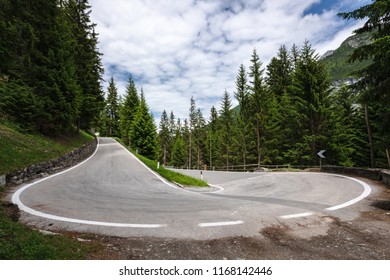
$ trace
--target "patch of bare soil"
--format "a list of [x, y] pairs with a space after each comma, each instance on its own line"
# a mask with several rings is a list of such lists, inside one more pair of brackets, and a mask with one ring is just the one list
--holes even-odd
[[102, 259], [157, 260], [161, 259], [170, 260], [184, 260], [188, 259], [195, 260], [201, 259], [206, 260], [239, 259], [295, 259], [299, 260], [306, 259], [328, 259], [332, 260], [343, 259], [361, 259], [365, 260], [390, 259], [390, 214], [387, 207], [383, 207], [382, 201], [390, 201], [390, 190], [382, 186], [378, 193], [370, 197], [371, 205], [356, 219], [345, 223], [334, 217], [328, 216], [319, 217], [326, 223], [326, 231], [312, 236], [306, 236], [290, 225], [282, 223], [261, 229], [257, 238], [237, 237], [203, 241], [191, 240], [145, 238], [124, 238], [94, 235], [67, 233], [73, 235], [83, 241], [99, 244], [100, 249], [89, 256], [90, 259]]

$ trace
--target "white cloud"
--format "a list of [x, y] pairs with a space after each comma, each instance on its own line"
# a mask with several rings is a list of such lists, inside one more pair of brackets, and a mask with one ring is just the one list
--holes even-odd
[[[106, 70], [105, 77], [107, 81], [112, 75], [117, 82], [120, 93], [124, 94], [125, 86], [129, 72], [134, 76], [138, 87], [143, 87], [148, 103], [158, 117], [164, 108], [167, 112], [174, 111], [176, 117], [187, 118], [190, 98], [194, 96], [198, 106], [202, 108], [204, 116], [208, 116], [211, 106], [220, 107], [220, 99], [226, 89], [233, 95], [238, 68], [241, 62], [248, 68], [251, 55], [255, 47], [265, 67], [283, 43], [289, 47], [294, 43], [301, 45], [307, 38], [320, 53], [336, 48], [357, 26], [346, 23], [336, 16], [337, 12], [334, 7], [330, 7], [320, 14], [305, 14], [305, 11], [320, 0], [216, 0], [212, 1], [202, 0], [117, 0], [110, 1], [100, 0], [91, 0], [92, 10], [92, 21], [97, 23], [97, 30], [99, 34], [100, 50], [103, 54], [102, 60]], [[350, 0], [343, 0], [338, 3], [337, 7], [345, 9], [352, 5], [357, 6]]]

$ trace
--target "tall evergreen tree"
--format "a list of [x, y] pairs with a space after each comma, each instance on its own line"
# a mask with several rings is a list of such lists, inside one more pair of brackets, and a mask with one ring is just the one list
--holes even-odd
[[188, 154], [189, 158], [188, 159], [189, 169], [193, 168], [192, 167], [193, 159], [193, 140], [194, 142], [193, 135], [194, 129], [196, 125], [197, 119], [196, 121], [197, 116], [195, 99], [194, 100], [193, 95], [190, 100], [189, 119], [189, 137], [188, 150]]
[[256, 147], [255, 151], [257, 156], [256, 164], [260, 165], [261, 163], [263, 150], [264, 140], [264, 124], [267, 116], [269, 104], [267, 98], [267, 92], [263, 80], [263, 74], [264, 70], [260, 69], [262, 64], [255, 48], [252, 53], [250, 71], [249, 75], [251, 79], [250, 84], [251, 84], [250, 89], [251, 93], [250, 98], [250, 103], [251, 123], [255, 133], [256, 141], [255, 139]]
[[76, 66], [77, 82], [81, 89], [81, 103], [80, 114], [78, 120], [77, 125], [83, 129], [88, 129], [96, 124], [97, 116], [103, 107], [104, 95], [100, 85], [102, 80], [102, 76], [103, 70], [99, 51], [97, 47], [98, 44], [97, 35], [95, 31], [96, 24], [90, 22], [91, 7], [88, 3], [88, 0], [69, 0], [60, 2], [63, 3], [68, 22], [72, 29], [73, 36], [75, 39], [75, 56]]
[[129, 134], [132, 122], [133, 122], [139, 103], [139, 98], [135, 83], [131, 75], [130, 75], [127, 83], [125, 96], [124, 97], [124, 101], [120, 111], [120, 127], [121, 137], [125, 144], [125, 145], [129, 145]]
[[[389, 67], [390, 61], [390, 55], [388, 50], [390, 49], [390, 4], [388, 0], [375, 0], [370, 4], [366, 5], [354, 11], [345, 13], [338, 14], [345, 19], [356, 19], [360, 20], [367, 19], [364, 25], [356, 30], [355, 33], [359, 33], [371, 32], [372, 36], [372, 41], [368, 44], [357, 48], [353, 53], [350, 59], [351, 62], [358, 60], [365, 60], [370, 59], [372, 63], [356, 73], [360, 77], [354, 88], [358, 89], [360, 93], [360, 101], [364, 106], [366, 122], [367, 137], [370, 147], [370, 154], [371, 168], [377, 165], [382, 166], [387, 166], [386, 161], [386, 154], [385, 150], [390, 146], [390, 118], [390, 108], [388, 105], [390, 102], [390, 71]], [[375, 111], [375, 118], [373, 115], [370, 111]], [[376, 158], [379, 158], [378, 163]]]
[[147, 157], [154, 159], [156, 158], [157, 148], [157, 130], [153, 118], [152, 114], [149, 112], [149, 108], [146, 102], [144, 94], [142, 88], [141, 90], [140, 103], [137, 110], [135, 117], [131, 126], [130, 135], [130, 143], [131, 147], [137, 150], [141, 154]]
[[168, 118], [168, 116], [165, 110], [162, 113], [160, 123], [159, 138], [162, 155], [160, 156], [164, 165], [166, 165], [168, 161], [169, 155], [169, 151], [168, 151], [170, 144], [171, 139], [170, 132], [170, 126]]
[[218, 126], [219, 121], [218, 118], [219, 118], [217, 110], [213, 105], [210, 110], [210, 118], [208, 124], [208, 131], [206, 141], [206, 146], [208, 153], [208, 157], [205, 158], [207, 162], [210, 167], [211, 168], [216, 165], [220, 164], [222, 163], [218, 162], [219, 144], [217, 136]]
[[109, 135], [112, 136], [119, 136], [119, 112], [120, 110], [118, 98], [118, 93], [116, 85], [113, 77], [111, 77], [107, 90], [108, 94], [106, 104], [106, 110]]
[[220, 112], [220, 127], [219, 134], [221, 146], [221, 155], [222, 159], [221, 160], [225, 165], [227, 170], [229, 167], [233, 152], [232, 149], [233, 121], [233, 117], [231, 101], [229, 93], [225, 90], [222, 101]]
[[267, 67], [267, 78], [266, 80], [270, 91], [274, 94], [279, 97], [279, 101], [283, 94], [287, 93], [288, 89], [292, 84], [292, 62], [289, 57], [289, 53], [284, 45], [279, 48], [277, 56], [272, 58], [270, 62]]
[[291, 100], [299, 115], [297, 122], [298, 126], [294, 129], [296, 134], [292, 141], [289, 153], [290, 159], [296, 162], [299, 158], [302, 164], [316, 164], [316, 153], [321, 149], [325, 149], [327, 145], [327, 140], [324, 131], [325, 126], [329, 113], [330, 102], [329, 101], [330, 83], [325, 69], [309, 43], [306, 41], [303, 47], [294, 72], [292, 93]]
[[236, 80], [236, 91], [233, 93], [238, 102], [240, 107], [240, 110], [236, 118], [237, 124], [234, 128], [235, 128], [235, 135], [234, 140], [236, 149], [239, 153], [242, 160], [242, 164], [245, 166], [247, 163], [247, 156], [250, 142], [251, 130], [251, 124], [249, 119], [250, 111], [250, 98], [248, 88], [247, 74], [245, 68], [243, 64], [241, 64], [239, 70]]
[[176, 127], [175, 137], [174, 138], [171, 156], [170, 163], [174, 166], [182, 168], [185, 167], [188, 158], [187, 151], [187, 150], [182, 129], [180, 119], [178, 119]]
[[205, 124], [205, 120], [201, 111], [200, 108], [197, 108], [195, 118], [195, 123], [193, 132], [193, 136], [195, 147], [196, 160], [197, 164], [197, 169], [201, 169], [202, 164], [203, 166], [204, 154], [204, 145], [205, 145], [204, 141], [206, 138]]

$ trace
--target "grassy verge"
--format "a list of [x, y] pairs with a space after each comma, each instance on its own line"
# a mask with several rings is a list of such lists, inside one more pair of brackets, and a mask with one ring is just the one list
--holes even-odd
[[192, 186], [205, 187], [209, 185], [204, 181], [188, 176], [166, 169], [162, 166], [161, 165], [159, 169], [157, 169], [157, 162], [153, 160], [151, 160], [141, 155], [137, 154], [136, 155], [137, 157], [151, 169], [159, 174], [166, 179], [170, 181], [178, 183], [182, 185], [188, 186]]
[[[15, 260], [19, 259], [26, 260], [35, 260], [54, 259], [65, 260], [84, 259], [91, 253], [97, 251], [97, 245], [83, 243], [69, 237], [58, 235], [45, 235], [37, 231], [27, 227], [17, 222], [18, 216], [18, 210], [16, 206], [11, 204], [1, 203], [0, 206], [0, 260]], [[0, 196], [2, 195], [3, 189], [0, 189]]]
[[[182, 174], [166, 169], [162, 166], [160, 165], [159, 169], [157, 169], [157, 161], [149, 159], [139, 154], [137, 154], [133, 151], [130, 151], [147, 166], [154, 171], [169, 181], [178, 183], [185, 186], [207, 187], [208, 186], [207, 182]], [[116, 138], [116, 140], [124, 146], [120, 139]]]
[[52, 139], [41, 135], [21, 132], [15, 125], [0, 123], [0, 174], [3, 174], [41, 162], [56, 158], [78, 147], [79, 147], [93, 139], [92, 135], [82, 132], [78, 136], [73, 133]]
[[[92, 252], [96, 251], [97, 245], [86, 244], [78, 241], [73, 238], [59, 235], [45, 235], [18, 222], [19, 214], [17, 206], [10, 203], [0, 201], [0, 260], [11, 259], [59, 259], [63, 260], [72, 259], [84, 259]], [[56, 158], [90, 141], [93, 137], [85, 133], [81, 133], [77, 136], [72, 133], [53, 139], [36, 134], [25, 132], [11, 123], [6, 123], [2, 122], [0, 125], [0, 174], [4, 174], [36, 163]], [[0, 197], [2, 197], [4, 192], [4, 188], [0, 188]]]

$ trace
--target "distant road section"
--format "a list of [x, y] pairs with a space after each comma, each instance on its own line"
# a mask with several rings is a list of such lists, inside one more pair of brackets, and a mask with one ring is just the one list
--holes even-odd
[[[165, 182], [148, 169], [123, 147], [112, 138], [100, 138], [97, 150], [93, 156], [75, 168], [30, 184], [22, 186], [13, 194], [12, 199], [23, 211], [22, 219], [26, 223], [47, 230], [63, 230], [89, 232], [120, 236], [143, 236], [206, 239], [240, 235], [245, 236], [253, 236], [258, 234], [260, 228], [276, 222], [284, 216], [306, 213], [313, 215], [330, 215], [327, 209], [355, 199], [354, 203], [331, 213], [343, 219], [352, 219], [358, 214], [353, 205], [359, 202], [363, 193], [370, 194], [361, 183], [342, 176], [313, 173], [247, 173], [203, 172], [205, 180], [220, 187], [220, 192], [193, 192], [184, 190]], [[199, 178], [200, 171], [179, 171]]]

